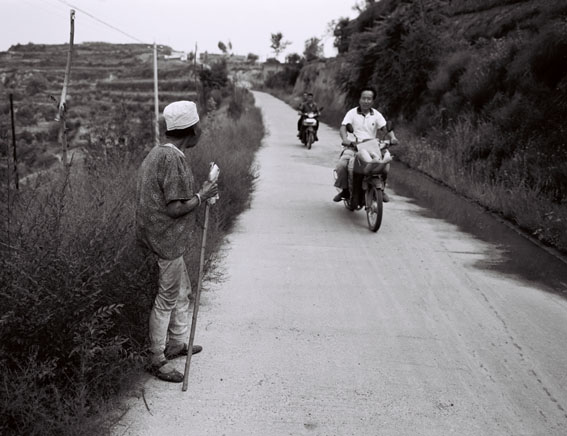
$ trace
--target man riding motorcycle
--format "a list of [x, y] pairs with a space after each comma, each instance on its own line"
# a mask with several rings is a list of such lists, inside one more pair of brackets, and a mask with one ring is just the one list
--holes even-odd
[[[302, 114], [298, 122], [298, 132], [297, 136], [301, 139], [302, 136], [303, 122], [306, 113], [312, 112], [318, 115], [319, 114], [319, 110], [316, 103], [314, 101], [312, 93], [307, 93], [306, 101], [305, 99], [300, 105], [299, 110]], [[317, 133], [319, 125], [319, 121], [317, 117], [316, 119], [315, 132], [315, 136], [314, 140], [318, 141]]]
[[[308, 93], [307, 92], [303, 92], [302, 99], [302, 101], [296, 110], [301, 111], [301, 107], [307, 102], [307, 97]], [[297, 136], [300, 137], [300, 132], [301, 126], [303, 119], [301, 116], [297, 123], [297, 128], [298, 132]]]
[[[347, 124], [351, 124], [353, 129], [353, 134], [358, 141], [362, 141], [376, 138], [379, 132], [386, 133], [386, 138], [390, 140], [392, 144], [398, 143], [393, 130], [388, 132], [386, 127], [387, 123], [382, 114], [372, 107], [376, 96], [376, 91], [371, 87], [363, 87], [361, 92], [358, 106], [348, 111], [343, 120], [339, 131], [342, 141], [342, 145], [346, 147], [341, 154], [335, 169], [337, 176], [335, 183], [335, 187], [340, 188], [341, 192], [334, 197], [332, 201], [339, 202], [350, 197], [348, 181], [348, 161], [358, 152], [356, 142], [350, 138], [346, 128]], [[383, 163], [381, 157], [374, 156], [365, 151], [364, 153], [360, 153], [359, 157], [363, 163], [368, 163], [372, 162]], [[385, 183], [390, 166], [387, 162], [382, 171], [384, 183]], [[383, 202], [391, 201], [384, 191], [383, 196]]]

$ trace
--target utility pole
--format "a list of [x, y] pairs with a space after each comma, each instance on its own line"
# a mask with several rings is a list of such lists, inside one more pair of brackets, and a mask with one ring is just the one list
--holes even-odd
[[63, 163], [66, 168], [68, 165], [68, 160], [67, 153], [68, 149], [65, 118], [67, 90], [69, 82], [73, 49], [74, 37], [74, 28], [75, 10], [71, 8], [70, 15], [70, 41], [63, 87], [58, 108], [58, 113], [55, 120], [60, 122], [59, 136], [63, 150]]
[[[19, 190], [19, 179], [17, 161], [16, 141], [15, 128], [14, 114], [13, 101], [13, 94], [10, 94], [9, 97], [10, 101], [11, 119], [11, 129], [12, 137], [13, 153], [14, 177], [16, 190]], [[11, 182], [9, 176], [10, 172], [8, 168], [8, 184]], [[8, 158], [8, 152], [7, 155]], [[9, 203], [9, 198], [8, 201]]]
[[199, 100], [198, 88], [197, 79], [198, 78], [197, 71], [197, 42], [195, 43], [194, 62], [194, 78], [196, 98], [194, 99], [198, 102]]
[[157, 56], [157, 46], [154, 41], [154, 95], [155, 117], [155, 145], [159, 145], [160, 140], [159, 139], [159, 111], [158, 88], [158, 79]]

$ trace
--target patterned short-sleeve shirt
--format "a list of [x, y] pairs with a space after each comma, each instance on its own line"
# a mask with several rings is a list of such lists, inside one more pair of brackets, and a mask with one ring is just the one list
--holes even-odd
[[190, 235], [195, 223], [195, 217], [193, 212], [177, 218], [172, 218], [167, 215], [167, 204], [175, 200], [188, 200], [194, 196], [193, 186], [194, 182], [193, 174], [184, 154], [172, 144], [156, 145], [148, 154], [144, 160], [138, 172], [136, 202], [136, 234], [138, 241], [164, 259], [174, 259], [184, 254], [190, 241]]

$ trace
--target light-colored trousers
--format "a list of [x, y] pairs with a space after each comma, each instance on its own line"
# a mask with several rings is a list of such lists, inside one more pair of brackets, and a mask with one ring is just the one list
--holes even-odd
[[354, 150], [346, 148], [342, 153], [336, 165], [335, 171], [337, 176], [334, 186], [343, 190], [349, 188], [348, 175], [348, 167], [349, 161], [355, 154]]
[[164, 352], [167, 342], [176, 342], [187, 343], [188, 339], [190, 294], [191, 288], [190, 281], [183, 256], [172, 260], [158, 258], [159, 274], [159, 289], [150, 314], [149, 325], [150, 347], [153, 360], [165, 360]]

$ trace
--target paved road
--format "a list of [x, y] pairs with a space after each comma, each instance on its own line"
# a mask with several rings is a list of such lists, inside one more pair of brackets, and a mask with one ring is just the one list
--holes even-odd
[[149, 378], [143, 387], [151, 415], [140, 398], [133, 398], [130, 410], [116, 427], [116, 435], [276, 436], [283, 435], [514, 435], [567, 435], [567, 301], [519, 279], [476, 267], [493, 252], [495, 248], [466, 234], [442, 220], [425, 217], [412, 201], [393, 192], [380, 230], [376, 235], [367, 230], [363, 212], [352, 213], [332, 201], [332, 167], [339, 148], [337, 131], [321, 125], [320, 141], [308, 152], [295, 139], [296, 113], [283, 103], [263, 93], [255, 93], [257, 104], [263, 109], [269, 133], [258, 156], [260, 175], [251, 209], [244, 213], [226, 244], [222, 270], [226, 279], [221, 283], [210, 283], [202, 301], [196, 341], [204, 346], [204, 351], [193, 358], [188, 392], [182, 393], [180, 385], [168, 384]]

